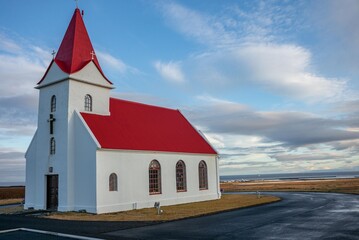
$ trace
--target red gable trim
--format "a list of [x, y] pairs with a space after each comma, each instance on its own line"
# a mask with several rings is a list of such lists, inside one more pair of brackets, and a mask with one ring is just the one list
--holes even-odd
[[48, 71], [49, 71], [51, 67], [54, 62], [54, 60], [52, 60], [45, 73], [41, 79], [37, 84], [38, 85], [43, 81], [48, 73]]
[[110, 116], [99, 115], [87, 113], [81, 113], [83, 118], [102, 147], [106, 149], [138, 150], [149, 151], [177, 152], [186, 153], [213, 154], [217, 153], [178, 110], [171, 109], [112, 98], [110, 98]]

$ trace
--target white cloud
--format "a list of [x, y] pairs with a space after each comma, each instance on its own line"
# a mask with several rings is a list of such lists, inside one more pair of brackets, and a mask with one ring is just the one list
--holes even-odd
[[185, 81], [184, 75], [182, 72], [181, 67], [179, 63], [173, 62], [164, 63], [160, 61], [156, 61], [154, 64], [154, 66], [157, 71], [164, 79], [174, 83], [184, 83]]
[[188, 109], [188, 114], [192, 121], [202, 127], [205, 131], [212, 132], [219, 134], [230, 134], [262, 137], [265, 141], [284, 143], [289, 146], [298, 146], [321, 143], [325, 143], [344, 140], [359, 139], [359, 133], [356, 131], [350, 131], [348, 125], [352, 123], [345, 118], [339, 119], [325, 118], [318, 115], [306, 112], [292, 111], [257, 111], [239, 103], [221, 100], [217, 100], [209, 97], [204, 98], [202, 96], [200, 105], [192, 109]]
[[121, 73], [125, 73], [129, 68], [122, 60], [113, 56], [108, 53], [100, 51], [97, 51], [97, 53], [100, 63], [104, 64], [103, 65], [115, 70], [116, 71]]
[[359, 166], [358, 151], [358, 142], [359, 136], [358, 132], [346, 127], [351, 122], [346, 119], [326, 118], [308, 112], [277, 111], [257, 111], [243, 104], [212, 97], [208, 95], [196, 97], [200, 101], [196, 107], [188, 108], [185, 112], [189, 119], [206, 134], [221, 155], [221, 173], [225, 174], [245, 172], [254, 173], [260, 168], [260, 173], [280, 171], [295, 172], [301, 171], [316, 170], [354, 169]]
[[0, 56], [0, 97], [8, 97], [19, 96], [25, 94], [35, 95], [37, 91], [33, 88], [43, 75], [50, 61], [51, 57], [50, 51], [46, 56], [46, 50], [34, 45], [24, 43], [19, 39], [12, 39], [0, 32]]
[[323, 43], [320, 48], [323, 53], [325, 58], [324, 65], [329, 71], [335, 69], [335, 71], [341, 71], [345, 74], [352, 75], [359, 75], [358, 63], [359, 61], [359, 51], [358, 47], [359, 43], [359, 28], [353, 25], [353, 23], [359, 22], [359, 2], [356, 0], [347, 0], [343, 1], [331, 0], [322, 0], [318, 1], [313, 1], [309, 14], [309, 21], [316, 24], [311, 25], [317, 41]]
[[4, 35], [5, 34], [0, 33], [0, 50], [9, 53], [18, 53], [22, 51], [22, 48], [15, 42], [11, 39]]
[[16, 183], [25, 181], [25, 165], [24, 152], [21, 152], [15, 149], [9, 148], [5, 148], [0, 146], [0, 175], [1, 177], [0, 182], [11, 182]]
[[212, 45], [220, 43], [226, 44], [230, 44], [232, 38], [229, 33], [226, 32], [220, 22], [215, 21], [210, 17], [195, 11], [187, 8], [181, 5], [174, 2], [161, 2], [159, 6], [167, 20], [169, 24], [175, 27], [178, 31], [191, 38], [193, 38], [200, 42], [204, 44], [208, 44]]
[[[312, 57], [311, 50], [297, 44], [287, 43], [276, 35], [289, 27], [297, 26], [290, 17], [290, 14], [295, 14], [295, 10], [291, 7], [284, 4], [279, 7], [271, 4], [262, 2], [252, 4], [256, 7], [250, 11], [246, 11], [239, 6], [232, 6], [231, 10], [213, 16], [192, 10], [174, 2], [166, 3], [161, 2], [161, 9], [166, 20], [177, 31], [194, 40], [206, 45], [209, 49], [199, 54], [195, 54], [187, 59], [182, 61], [183, 71], [191, 82], [201, 84], [202, 88], [211, 91], [220, 89], [229, 91], [239, 89], [243, 83], [250, 84], [255, 83], [257, 87], [278, 95], [310, 103], [334, 101], [352, 98], [353, 94], [348, 89], [346, 80], [339, 78], [329, 78], [322, 74], [317, 72]], [[157, 63], [157, 68], [163, 67], [161, 63]]]
[[254, 44], [236, 49], [236, 53], [239, 59], [240, 63], [244, 64], [249, 69], [249, 73], [252, 77], [251, 80], [256, 81], [267, 88], [280, 94], [310, 102], [323, 101], [335, 101], [343, 99], [347, 96], [347, 88], [345, 80], [335, 79], [331, 79], [320, 76], [311, 71], [311, 53], [306, 49], [302, 47], [294, 45], [262, 44]]
[[348, 153], [343, 152], [337, 153], [339, 152], [321, 152], [317, 153], [309, 152], [311, 153], [291, 154], [278, 154], [271, 156], [274, 158], [279, 161], [294, 161], [298, 162], [313, 161], [318, 161], [337, 160], [342, 160], [349, 157]]
[[[33, 89], [36, 84], [41, 78], [45, 70], [44, 66], [38, 62], [32, 60], [32, 59], [21, 56], [14, 56], [4, 55], [0, 54], [0, 79], [2, 79], [0, 82], [0, 95], [4, 97], [8, 97], [18, 95], [26, 94], [30, 92], [33, 94], [37, 93], [35, 89]], [[19, 71], [19, 67], [21, 67], [21, 71]]]
[[25, 175], [25, 167], [24, 152], [33, 135], [36, 128], [36, 119], [38, 95], [38, 91], [33, 88], [41, 78], [50, 62], [51, 56], [50, 51], [36, 45], [27, 42], [17, 36], [13, 38], [0, 32], [0, 124], [0, 174], [2, 181], [17, 182], [24, 181]]

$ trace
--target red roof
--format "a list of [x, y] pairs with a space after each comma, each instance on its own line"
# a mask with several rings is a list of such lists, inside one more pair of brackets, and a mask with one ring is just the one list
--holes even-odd
[[211, 154], [218, 154], [202, 136], [198, 133], [181, 113], [177, 110], [143, 104], [119, 99], [110, 98], [110, 116], [106, 116], [88, 113], [81, 113], [82, 116], [101, 146], [101, 148], [111, 149], [134, 150], [162, 151], [171, 152], [196, 153]]
[[[68, 27], [56, 56], [53, 61], [58, 65], [63, 72], [70, 74], [74, 73], [80, 70], [84, 67], [90, 62], [93, 61], [96, 66], [103, 76], [108, 82], [112, 84], [106, 77], [103, 73], [97, 58], [95, 54], [91, 53], [95, 53], [79, 9], [76, 8]], [[45, 77], [48, 71], [48, 69], [44, 76], [38, 84], [40, 84]], [[53, 62], [50, 63], [49, 69], [52, 64]]]

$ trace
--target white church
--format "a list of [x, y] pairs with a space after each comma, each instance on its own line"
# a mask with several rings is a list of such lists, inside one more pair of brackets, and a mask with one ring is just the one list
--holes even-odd
[[102, 71], [84, 24], [80, 10], [76, 8], [65, 35], [59, 48], [43, 77], [36, 86], [39, 92], [38, 127], [26, 153], [26, 179], [25, 208], [44, 209], [63, 211], [75, 211], [84, 210], [96, 214], [152, 207], [157, 201], [162, 206], [217, 199], [221, 197], [219, 185], [218, 162], [218, 155], [216, 151], [201, 133], [178, 110], [118, 99], [110, 97], [110, 92], [114, 87]]

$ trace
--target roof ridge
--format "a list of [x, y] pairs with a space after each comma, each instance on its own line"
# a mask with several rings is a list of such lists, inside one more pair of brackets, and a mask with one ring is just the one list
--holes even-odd
[[142, 105], [150, 107], [158, 108], [167, 110], [176, 111], [180, 111], [177, 109], [167, 107], [159, 106], [146, 103], [143, 103], [129, 100], [123, 99], [118, 98], [110, 97], [110, 99], [115, 100], [131, 103], [139, 105]]
[[[74, 19], [74, 24], [75, 26], [73, 30], [73, 34], [72, 43], [71, 62], [72, 62], [70, 66], [70, 73], [73, 73], [78, 71], [81, 69], [75, 70], [74, 67], [75, 51], [77, 44], [77, 42], [75, 40], [78, 34], [76, 30], [76, 26], [77, 26], [79, 20], [78, 19], [78, 13], [80, 13], [80, 12], [79, 8], [76, 8], [74, 14], [74, 16], [77, 16]], [[81, 13], [80, 16], [81, 18]], [[85, 29], [86, 31], [86, 28]], [[59, 50], [60, 52], [60, 49]], [[56, 57], [55, 58], [56, 60]]]

